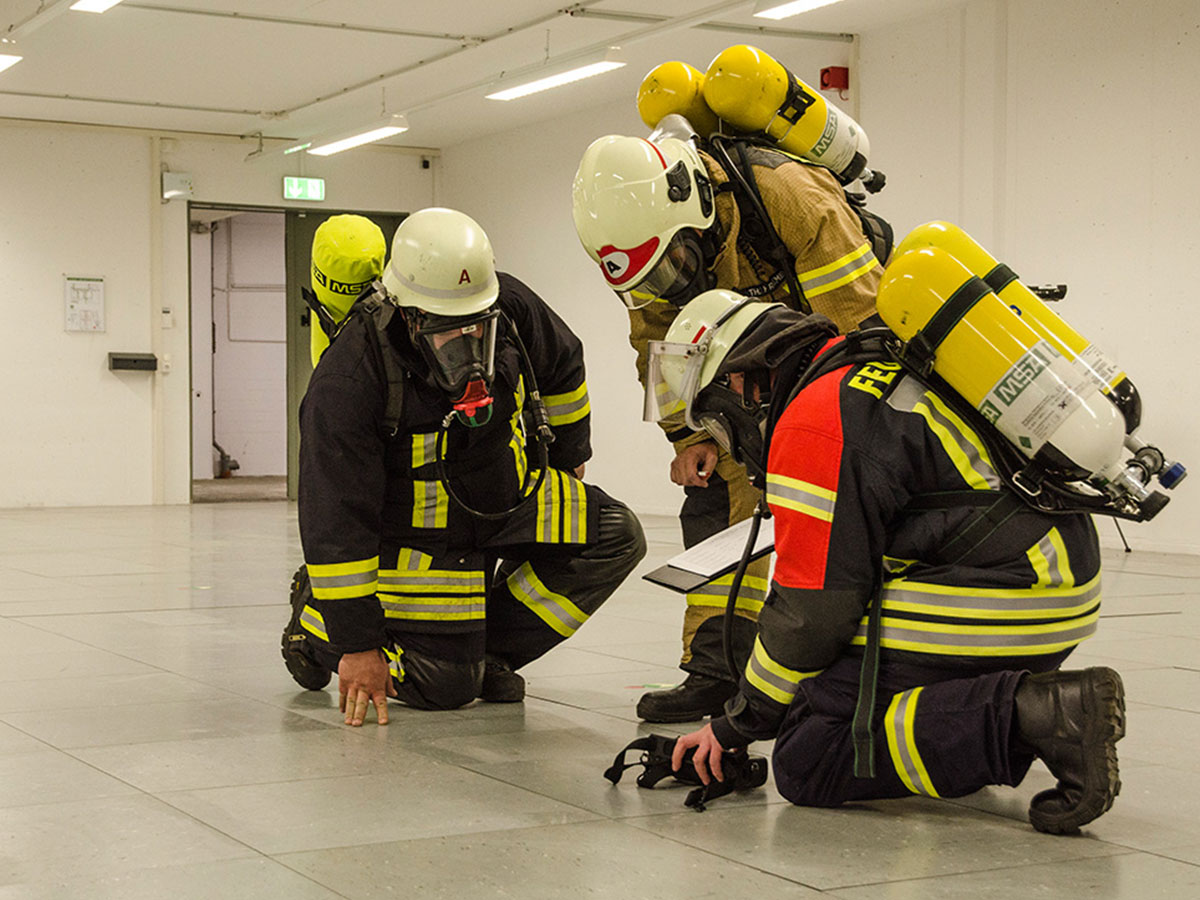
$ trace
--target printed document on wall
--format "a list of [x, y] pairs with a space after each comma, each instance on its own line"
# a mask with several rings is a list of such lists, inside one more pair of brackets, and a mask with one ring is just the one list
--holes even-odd
[[104, 278], [98, 277], [64, 276], [65, 318], [65, 330], [69, 332], [105, 332], [105, 293]]

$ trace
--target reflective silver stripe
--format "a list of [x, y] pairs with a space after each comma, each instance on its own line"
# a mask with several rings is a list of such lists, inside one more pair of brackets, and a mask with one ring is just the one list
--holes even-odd
[[398, 645], [393, 644], [391, 648], [386, 647], [382, 648], [388, 659], [389, 672], [393, 678], [400, 682], [404, 682], [406, 671], [402, 663], [403, 648]]
[[482, 598], [474, 597], [461, 601], [451, 598], [437, 598], [437, 602], [415, 602], [407, 597], [403, 600], [392, 599], [394, 595], [380, 596], [380, 602], [386, 614], [395, 614], [400, 617], [449, 618], [484, 618], [487, 605]]
[[512, 593], [556, 631], [569, 638], [589, 616], [567, 598], [552, 591], [542, 584], [527, 561], [507, 579], [507, 584]]
[[573, 478], [563, 474], [566, 501], [565, 508], [566, 514], [564, 520], [564, 543], [578, 543], [580, 539], [579, 534], [578, 500], [582, 485]]
[[[723, 585], [712, 583], [708, 583], [687, 593], [688, 598], [695, 596], [700, 597], [713, 596], [727, 599], [731, 585], [727, 584]], [[767, 594], [767, 590], [751, 586], [745, 579], [739, 588], [738, 597], [738, 604], [745, 602], [754, 602], [761, 603], [765, 601]]]
[[[1088, 607], [1101, 596], [1101, 583], [1098, 577], [1077, 591], [1056, 593], [1048, 595], [1041, 591], [1023, 595], [1013, 590], [1014, 596], [1006, 596], [999, 591], [994, 594], [955, 594], [925, 591], [885, 585], [882, 593], [884, 609], [897, 607], [902, 603], [914, 607], [929, 607], [932, 614], [940, 611], [936, 607], [957, 610], [970, 610], [988, 614], [1007, 611], [1035, 612], [1042, 610], [1060, 610], [1067, 608]], [[899, 582], [910, 585], [915, 582]]]
[[811, 278], [801, 280], [801, 287], [805, 294], [813, 293], [818, 288], [840, 279], [859, 269], [869, 268], [875, 262], [876, 258], [871, 250], [867, 248], [866, 252], [833, 270]]
[[427, 570], [420, 572], [390, 575], [381, 574], [379, 582], [381, 593], [387, 589], [400, 590], [407, 588], [431, 588], [441, 586], [462, 589], [470, 588], [481, 594], [487, 588], [483, 572], [464, 572], [460, 574], [441, 570]]
[[[900, 412], [916, 413], [926, 417], [929, 422], [942, 428], [962, 453], [970, 468], [993, 490], [1001, 490], [1002, 484], [993, 467], [980, 456], [977, 436], [973, 434], [974, 440], [969, 439], [960, 426], [943, 414], [938, 407], [933, 395], [911, 377], [906, 375], [887, 398], [888, 405]], [[917, 406], [924, 406], [924, 410], [918, 410]], [[971, 482], [964, 472], [964, 478]]]
[[586, 392], [581, 398], [576, 401], [559, 405], [547, 406], [546, 411], [553, 425], [558, 423], [554, 421], [589, 406], [589, 397]]
[[[432, 566], [433, 556], [411, 548], [400, 548], [397, 559], [397, 570], [414, 571], [427, 570]], [[381, 577], [386, 573], [389, 577], [394, 573], [390, 570], [381, 570]]]
[[300, 616], [300, 623], [303, 628], [324, 641], [329, 641], [322, 615], [311, 607], [306, 605]]
[[[788, 698], [784, 705], [790, 703], [796, 692], [799, 682], [799, 677], [794, 681], [789, 680], [767, 669], [758, 658], [757, 651], [749, 661], [747, 675], [751, 682], [760, 681], [771, 688]], [[770, 692], [763, 690], [770, 696], [774, 696]]]
[[313, 574], [311, 566], [309, 572], [310, 581], [314, 591], [339, 587], [364, 586], [372, 584], [376, 579], [376, 570], [361, 573], [325, 576]]
[[792, 484], [782, 483], [777, 477], [769, 474], [766, 493], [768, 500], [782, 500], [807, 506], [826, 514], [832, 520], [836, 500], [820, 494], [800, 488]]
[[[1098, 613], [1087, 616], [1088, 620], [1073, 626], [1051, 631], [1029, 631], [1030, 626], [1015, 626], [1009, 631], [998, 633], [981, 633], [976, 626], [935, 626], [931, 623], [908, 622], [908, 627], [896, 624], [904, 620], [884, 618], [881, 633], [882, 646], [899, 645], [897, 649], [907, 649], [935, 653], [953, 653], [959, 649], [968, 651], [974, 648], [1016, 648], [1050, 646], [1077, 643], [1091, 636], [1097, 629]], [[855, 643], [861, 645], [866, 634], [866, 621], [860, 623]], [[953, 632], [927, 630], [933, 627], [953, 628]]]
[[393, 276], [409, 290], [419, 295], [439, 299], [454, 299], [482, 294], [490, 289], [498, 282], [494, 273], [490, 273], [483, 286], [470, 283], [463, 287], [440, 289], [419, 285], [415, 280], [396, 270], [390, 263], [388, 269]]
[[888, 711], [888, 736], [889, 745], [898, 774], [912, 792], [938, 797], [916, 748], [914, 723], [918, 698], [922, 687], [896, 694]]

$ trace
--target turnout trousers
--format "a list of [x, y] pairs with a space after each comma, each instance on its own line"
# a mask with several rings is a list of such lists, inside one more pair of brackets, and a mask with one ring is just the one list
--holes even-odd
[[[639, 521], [625, 505], [597, 490], [591, 494], [599, 506], [593, 538], [587, 544], [513, 542], [508, 539], [522, 531], [506, 528], [476, 546], [435, 556], [408, 547], [381, 554], [379, 598], [384, 611], [387, 642], [384, 647], [399, 700], [421, 709], [454, 709], [479, 697], [486, 659], [496, 659], [517, 670], [573, 635], [619, 586], [645, 554], [645, 541]], [[308, 591], [302, 624], [310, 636], [309, 648], [319, 664], [336, 673], [341, 654], [323, 635], [322, 619], [312, 604], [307, 575], [301, 577], [300, 590]]]
[[[688, 487], [680, 514], [684, 547], [688, 548], [751, 516], [761, 494], [750, 483], [745, 470], [720, 447], [717, 464], [706, 488]], [[723, 647], [723, 630], [729, 592], [734, 576], [729, 573], [687, 594], [682, 638], [683, 652], [680, 667], [685, 671], [733, 682], [738, 680], [728, 672]], [[739, 591], [732, 637], [733, 654], [740, 671], [748, 659], [754, 643], [757, 619], [768, 592], [769, 559], [763, 558], [750, 564]]]
[[844, 802], [909, 796], [960, 797], [990, 785], [1016, 786], [1024, 778], [1035, 756], [1014, 748], [1014, 696], [1020, 678], [1027, 672], [1054, 671], [1069, 652], [1004, 661], [1005, 668], [988, 668], [986, 659], [976, 672], [890, 660], [885, 652], [879, 674], [874, 722], [875, 778], [855, 778], [852, 724], [859, 688], [860, 657], [844, 656], [820, 674], [802, 682], [777, 736], [773, 757], [775, 780], [781, 795], [796, 805], [830, 807]]

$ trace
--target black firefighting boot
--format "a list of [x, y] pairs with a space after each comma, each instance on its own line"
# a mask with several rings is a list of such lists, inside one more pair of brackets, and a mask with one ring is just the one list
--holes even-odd
[[489, 655], [486, 659], [482, 684], [479, 696], [483, 701], [499, 703], [521, 702], [525, 695], [525, 680], [520, 674], [516, 673], [506, 661]]
[[290, 594], [292, 612], [290, 620], [282, 635], [282, 655], [287, 669], [297, 683], [307, 690], [319, 691], [325, 688], [331, 680], [332, 672], [318, 663], [309, 651], [309, 636], [300, 623], [304, 608], [311, 595], [307, 570], [302, 566], [293, 576]]
[[1014, 696], [1017, 743], [1040, 757], [1058, 781], [1056, 788], [1037, 793], [1030, 803], [1029, 814], [1031, 824], [1039, 831], [1057, 834], [1073, 833], [1108, 810], [1121, 789], [1115, 743], [1125, 734], [1124, 688], [1119, 673], [1102, 666], [1078, 671], [1059, 671], [1027, 675], [1021, 681]]
[[671, 723], [696, 721], [708, 716], [722, 715], [724, 704], [738, 689], [734, 682], [697, 673], [689, 673], [686, 679], [674, 688], [646, 693], [639, 700], [636, 710], [639, 719], [654, 723]]

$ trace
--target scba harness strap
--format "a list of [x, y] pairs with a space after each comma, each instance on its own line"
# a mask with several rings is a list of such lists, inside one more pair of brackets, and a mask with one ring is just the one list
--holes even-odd
[[[711, 780], [707, 786], [702, 783], [692, 764], [695, 748], [688, 749], [678, 772], [670, 767], [677, 738], [652, 734], [633, 741], [617, 754], [613, 764], [603, 774], [614, 785], [619, 782], [625, 770], [640, 765], [645, 769], [637, 778], [637, 786], [650, 789], [669, 776], [684, 784], [699, 786], [687, 794], [684, 806], [703, 813], [707, 803], [733, 792], [753, 789], [764, 785], [769, 771], [766, 758], [750, 755], [744, 747], [723, 752], [721, 763], [724, 781]], [[626, 754], [634, 749], [643, 751], [642, 755], [632, 763], [624, 761]]]

